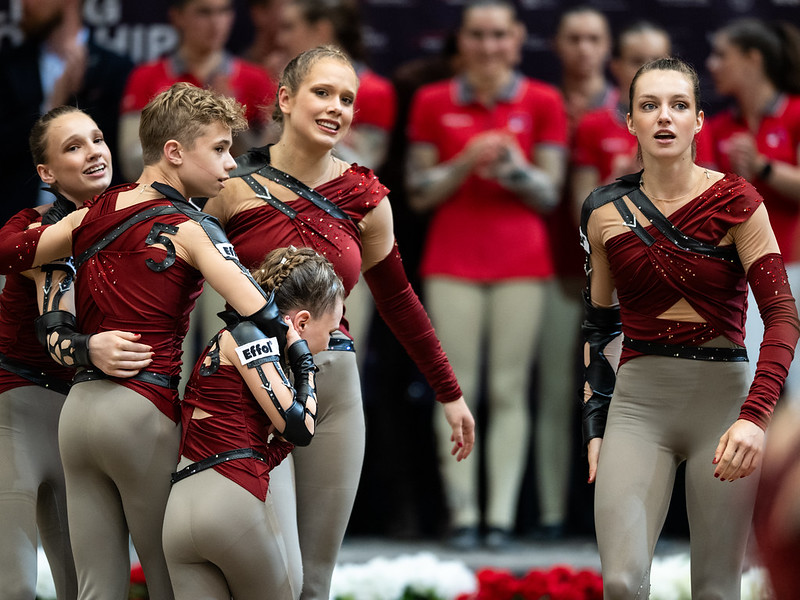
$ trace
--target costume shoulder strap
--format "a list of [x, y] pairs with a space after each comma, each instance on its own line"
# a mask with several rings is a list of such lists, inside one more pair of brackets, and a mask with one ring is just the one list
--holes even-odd
[[261, 146], [263, 147], [252, 148], [235, 159], [237, 167], [229, 173], [230, 177], [241, 177], [245, 175], [249, 175], [261, 169], [269, 164], [269, 146]]
[[582, 207], [580, 228], [582, 233], [586, 235], [588, 221], [591, 214], [594, 210], [606, 204], [614, 202], [638, 188], [638, 182], [641, 176], [641, 172], [633, 174], [629, 174], [619, 178], [613, 183], [605, 186], [599, 187], [592, 191], [585, 201]]

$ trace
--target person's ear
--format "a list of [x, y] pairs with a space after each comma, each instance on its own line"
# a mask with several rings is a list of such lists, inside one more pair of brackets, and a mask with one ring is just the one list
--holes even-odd
[[309, 325], [311, 318], [310, 312], [307, 310], [300, 310], [294, 315], [293, 322], [294, 326], [297, 331], [301, 336], [308, 325]]
[[627, 126], [629, 133], [635, 136], [636, 135], [636, 131], [632, 121], [631, 114], [627, 112], [626, 116], [626, 120]]
[[56, 180], [55, 176], [51, 170], [47, 165], [43, 164], [37, 164], [36, 169], [39, 176], [42, 181], [47, 184], [52, 185]]
[[169, 163], [175, 166], [179, 166], [183, 164], [183, 158], [182, 154], [183, 150], [181, 143], [173, 139], [169, 139], [164, 145], [163, 150], [163, 155]]
[[285, 115], [290, 114], [290, 93], [286, 86], [281, 86], [278, 91], [278, 105], [281, 112]]
[[699, 134], [702, 129], [704, 122], [704, 113], [702, 110], [697, 113], [696, 120], [695, 135]]

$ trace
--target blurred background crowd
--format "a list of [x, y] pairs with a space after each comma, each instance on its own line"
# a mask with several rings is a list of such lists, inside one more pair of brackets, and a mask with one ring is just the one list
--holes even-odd
[[[149, 99], [177, 79], [227, 92], [247, 105], [250, 130], [238, 138], [234, 154], [276, 139], [267, 108], [274, 102], [276, 76], [290, 58], [310, 46], [327, 43], [339, 44], [358, 65], [361, 86], [353, 135], [339, 152], [343, 159], [373, 168], [391, 191], [397, 238], [408, 276], [440, 329], [419, 272], [433, 213], [413, 201], [407, 164], [410, 146], [428, 141], [420, 128], [409, 138], [414, 94], [421, 86], [473, 70], [485, 40], [456, 43], [464, 1], [456, 0], [51, 0], [4, 0], [0, 7], [0, 167], [7, 190], [0, 212], [2, 222], [23, 207], [39, 203], [39, 183], [25, 147], [34, 118], [50, 107], [77, 101], [102, 127], [115, 161], [115, 182], [133, 180], [141, 167], [137, 136], [139, 112]], [[501, 432], [468, 462], [477, 465], [478, 505], [486, 508], [496, 464], [519, 464], [506, 475], [516, 480], [503, 492], [513, 507], [512, 523], [503, 523], [513, 535], [546, 539], [593, 534], [592, 493], [581, 448], [578, 410], [581, 360], [579, 339], [582, 256], [577, 234], [577, 205], [591, 188], [638, 169], [632, 139], [613, 127], [625, 110], [629, 81], [642, 62], [672, 53], [686, 59], [699, 71], [706, 115], [722, 114], [730, 103], [746, 114], [746, 98], [800, 90], [767, 74], [765, 52], [756, 66], [736, 36], [717, 36], [729, 23], [742, 18], [800, 23], [799, 0], [601, 0], [585, 3], [568, 0], [520, 0], [515, 3], [523, 30], [503, 47], [507, 66], [560, 92], [560, 104], [549, 117], [564, 120], [562, 138], [547, 140], [568, 150], [560, 166], [534, 156], [534, 165], [558, 182], [559, 207], [545, 219], [551, 265], [541, 273], [541, 294], [516, 306], [522, 339], [516, 365], [524, 396], [524, 414], [510, 413], [520, 428]], [[359, 350], [367, 429], [367, 448], [360, 488], [347, 534], [436, 538], [450, 532], [452, 513], [438, 460], [433, 392], [372, 308], [366, 291], [357, 287], [346, 311]], [[482, 440], [497, 410], [491, 397], [489, 358], [480, 357], [471, 391]], [[739, 168], [743, 176], [770, 175], [744, 160], [723, 166], [713, 155], [712, 140], [698, 150], [707, 153], [709, 166]], [[684, 536], [683, 500], [675, 499], [664, 531]], [[187, 354], [203, 346], [210, 332], [196, 325], [188, 341]], [[505, 260], [510, 247], [498, 248], [497, 264]], [[454, 343], [440, 330], [444, 350]], [[463, 387], [466, 379], [453, 362]], [[797, 221], [795, 207], [786, 219]], [[484, 344], [475, 332], [474, 345]]]

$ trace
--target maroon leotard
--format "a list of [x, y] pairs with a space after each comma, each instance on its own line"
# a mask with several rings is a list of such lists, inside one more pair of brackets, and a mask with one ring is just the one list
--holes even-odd
[[[0, 351], [3, 355], [45, 375], [68, 383], [74, 374], [73, 370], [62, 366], [55, 362], [36, 338], [33, 322], [39, 315], [35, 283], [20, 273], [7, 274], [5, 284], [0, 295]], [[16, 374], [0, 368], [0, 393], [22, 386], [36, 384]], [[41, 221], [40, 215], [34, 209], [24, 209], [12, 218], [24, 220], [28, 224]]]
[[[196, 364], [186, 388], [185, 396], [181, 407], [183, 428], [180, 454], [196, 462], [218, 453], [241, 448], [251, 448], [264, 456], [267, 462], [252, 458], [232, 460], [213, 466], [216, 471], [239, 485], [261, 500], [265, 500], [269, 482], [269, 472], [287, 456], [293, 447], [291, 443], [275, 438], [268, 442], [271, 421], [252, 394], [235, 367], [231, 365], [221, 365], [212, 373], [203, 376], [200, 370], [207, 356], [217, 347], [212, 340]], [[192, 419], [195, 407], [213, 416], [200, 419]]]
[[317, 187], [317, 191], [333, 202], [350, 216], [351, 220], [334, 218], [307, 200], [299, 199], [291, 202], [291, 208], [298, 212], [296, 218], [291, 219], [265, 202], [263, 206], [238, 213], [229, 220], [226, 226], [226, 232], [244, 266], [250, 270], [259, 265], [269, 250], [290, 245], [301, 245], [311, 247], [331, 262], [337, 274], [341, 277], [347, 294], [354, 287], [360, 274], [362, 261], [360, 236], [357, 223], [390, 192], [377, 178], [370, 169], [354, 165], [339, 177]]
[[[130, 331], [141, 334], [140, 342], [152, 346], [154, 357], [148, 371], [171, 376], [180, 375], [182, 344], [188, 328], [189, 314], [202, 288], [203, 278], [199, 271], [178, 257], [171, 266], [160, 272], [152, 271], [145, 262], [148, 258], [159, 264], [167, 255], [163, 247], [144, 243], [155, 222], [178, 226], [190, 218], [179, 213], [150, 218], [131, 227], [110, 244], [77, 269], [76, 304], [78, 322], [83, 333], [92, 333], [113, 330]], [[76, 257], [125, 220], [147, 208], [172, 204], [166, 199], [159, 199], [115, 211], [116, 200], [119, 193], [135, 188], [136, 183], [112, 187], [93, 201], [81, 224], [73, 233], [73, 252]], [[178, 391], [135, 380], [113, 378], [116, 382], [145, 396], [173, 421], [179, 422]]]

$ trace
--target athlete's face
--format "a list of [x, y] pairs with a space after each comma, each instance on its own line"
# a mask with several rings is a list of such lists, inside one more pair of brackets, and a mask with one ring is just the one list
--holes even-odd
[[459, 52], [466, 70], [479, 76], [496, 75], [498, 70], [502, 72], [514, 67], [519, 59], [521, 44], [523, 36], [521, 26], [515, 22], [512, 12], [506, 8], [499, 6], [479, 6], [468, 9], [464, 16], [463, 23], [458, 36]]
[[611, 61], [610, 69], [616, 80], [620, 91], [621, 99], [627, 102], [630, 84], [639, 68], [650, 61], [668, 56], [670, 52], [670, 41], [664, 33], [656, 30], [645, 30], [626, 34], [620, 41], [619, 55]]
[[627, 120], [629, 131], [638, 138], [643, 156], [651, 156], [655, 158], [679, 158], [688, 156], [691, 161], [691, 150], [694, 137], [701, 129], [703, 121], [703, 113], [696, 110], [696, 100], [692, 83], [687, 75], [673, 70], [652, 70], [641, 74], [635, 83], [633, 101]]
[[610, 36], [607, 22], [602, 15], [588, 11], [569, 15], [564, 18], [556, 35], [554, 43], [556, 53], [561, 61], [562, 68], [570, 77], [580, 78], [593, 76], [603, 71], [610, 52]]
[[104, 191], [110, 183], [112, 175], [111, 155], [102, 133], [92, 118], [81, 112], [72, 112], [60, 116], [53, 120], [48, 127], [46, 137], [46, 162], [37, 166], [37, 171], [44, 182], [56, 188], [69, 199], [80, 205]]
[[331, 149], [347, 134], [353, 119], [358, 80], [354, 71], [350, 65], [339, 60], [326, 58], [318, 61], [313, 65], [295, 93], [291, 94], [285, 86], [278, 91], [285, 123], [284, 130], [296, 138], [308, 143], [319, 144]]
[[214, 122], [204, 127], [201, 135], [196, 138], [191, 145], [182, 145], [180, 149], [182, 164], [179, 173], [186, 197], [213, 197], [219, 194], [224, 187], [224, 183], [229, 177], [228, 173], [236, 166], [233, 158], [230, 153], [232, 138], [231, 129], [226, 125], [220, 122]]
[[219, 51], [224, 47], [228, 40], [234, 22], [235, 14], [232, 0], [191, 0], [179, 8], [173, 9], [170, 13], [171, 20], [175, 28], [181, 33], [181, 43], [193, 52], [204, 53]]
[[332, 26], [330, 21], [322, 19], [313, 23], [306, 19], [300, 7], [292, 2], [287, 2], [281, 10], [279, 22], [279, 29], [277, 37], [277, 44], [286, 54], [289, 58], [293, 58], [304, 51], [317, 46], [335, 43]]
[[343, 304], [342, 300], [338, 300], [334, 308], [316, 317], [311, 316], [307, 311], [295, 312], [294, 315], [303, 314], [304, 318], [298, 319], [294, 326], [298, 331], [300, 337], [306, 341], [312, 354], [315, 354], [324, 350], [328, 347], [331, 334], [338, 330], [343, 314]]
[[746, 54], [739, 46], [732, 43], [724, 33], [719, 33], [713, 37], [711, 53], [706, 61], [706, 65], [712, 77], [717, 92], [722, 95], [732, 95], [737, 94], [748, 88], [748, 81], [756, 81], [754, 69], [761, 68], [756, 66], [756, 50]]

